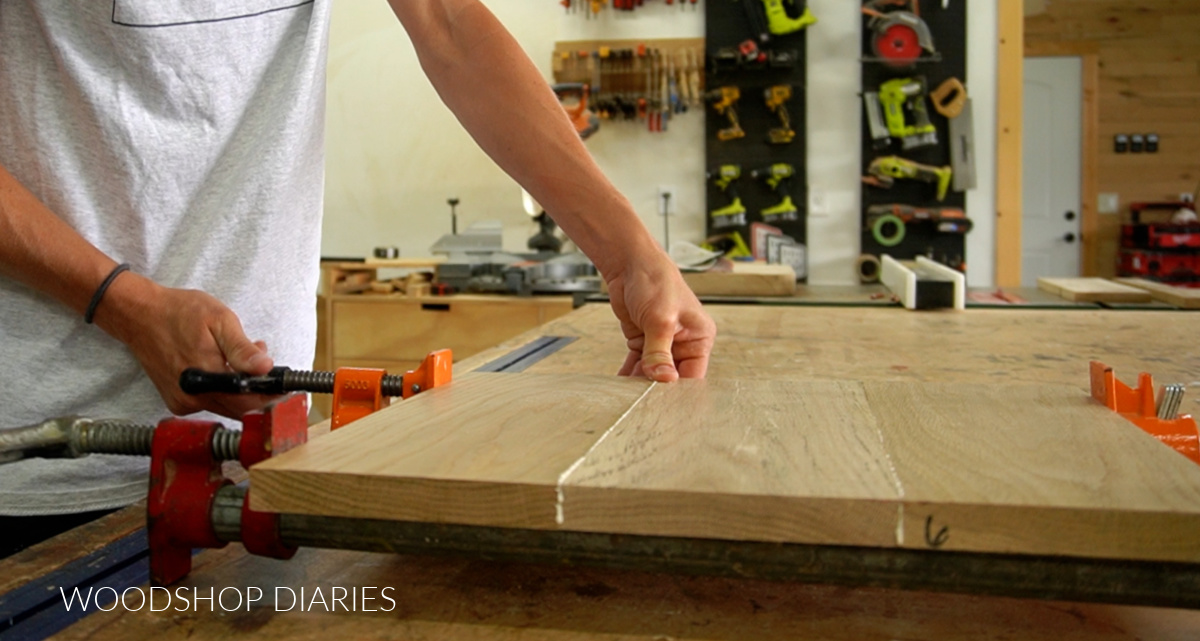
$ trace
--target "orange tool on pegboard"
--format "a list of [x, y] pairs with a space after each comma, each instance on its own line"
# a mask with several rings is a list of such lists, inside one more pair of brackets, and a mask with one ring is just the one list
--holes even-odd
[[1156, 404], [1153, 380], [1150, 374], [1143, 372], [1139, 374], [1137, 388], [1131, 388], [1117, 379], [1111, 367], [1097, 361], [1090, 361], [1091, 393], [1095, 399], [1196, 463], [1200, 465], [1200, 430], [1190, 414], [1177, 414], [1183, 395], [1182, 385], [1165, 386]]

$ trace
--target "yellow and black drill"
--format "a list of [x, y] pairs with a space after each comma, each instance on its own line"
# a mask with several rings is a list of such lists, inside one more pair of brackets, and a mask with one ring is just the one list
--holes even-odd
[[[926, 104], [927, 86], [924, 76], [889, 80], [880, 86], [879, 99], [883, 107], [886, 127], [891, 137], [900, 138], [904, 150], [925, 146], [938, 145], [937, 129], [929, 119]], [[910, 125], [905, 116], [906, 107], [912, 113], [914, 122]]]
[[937, 201], [945, 200], [953, 174], [952, 170], [949, 166], [937, 167], [922, 164], [897, 156], [886, 156], [874, 159], [869, 166], [868, 175], [863, 177], [863, 183], [883, 188], [892, 188], [896, 179], [908, 179], [937, 184]]
[[710, 101], [714, 101], [713, 105], [717, 112], [729, 119], [730, 126], [718, 131], [718, 140], [727, 141], [744, 137], [745, 133], [740, 125], [735, 107], [740, 97], [740, 89], [736, 86], [723, 86], [707, 93], [707, 97]]
[[732, 227], [742, 226], [746, 224], [746, 209], [742, 203], [734, 185], [735, 181], [741, 178], [742, 171], [740, 165], [732, 164], [721, 165], [716, 171], [709, 171], [708, 177], [720, 190], [728, 195], [730, 199], [729, 204], [709, 212], [714, 229], [724, 229]]
[[793, 165], [785, 163], [776, 163], [763, 168], [751, 171], [751, 178], [764, 180], [768, 186], [781, 196], [781, 201], [776, 204], [761, 210], [760, 213], [764, 221], [770, 224], [774, 224], [784, 221], [794, 221], [799, 219], [799, 212], [792, 199], [789, 189], [790, 181], [795, 176], [795, 169]]
[[768, 133], [768, 141], [773, 144], [787, 144], [792, 142], [796, 133], [791, 127], [789, 114], [785, 104], [792, 99], [792, 85], [774, 85], [764, 91], [766, 106], [780, 118], [781, 126], [770, 129]]

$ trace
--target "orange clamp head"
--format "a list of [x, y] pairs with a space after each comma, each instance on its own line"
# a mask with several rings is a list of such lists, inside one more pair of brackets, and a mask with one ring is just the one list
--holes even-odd
[[1153, 378], [1146, 372], [1139, 374], [1137, 388], [1132, 388], [1116, 379], [1113, 369], [1098, 361], [1090, 361], [1091, 390], [1093, 398], [1119, 414], [1165, 444], [1200, 465], [1200, 431], [1192, 417], [1186, 414], [1170, 417], [1159, 418], [1155, 403]]
[[389, 405], [390, 399], [382, 394], [382, 381], [386, 372], [381, 369], [355, 368], [340, 368], [335, 372], [331, 430], [335, 430]]
[[403, 374], [403, 398], [408, 398], [417, 393], [443, 385], [448, 384], [452, 379], [452, 351], [448, 349], [443, 349], [428, 354], [418, 368]]

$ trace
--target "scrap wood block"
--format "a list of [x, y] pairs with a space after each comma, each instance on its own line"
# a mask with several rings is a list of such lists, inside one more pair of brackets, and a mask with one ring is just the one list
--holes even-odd
[[1102, 278], [1038, 278], [1039, 289], [1075, 302], [1147, 303], [1151, 302], [1152, 298], [1149, 292], [1138, 288], [1109, 281]]
[[1114, 282], [1148, 291], [1153, 299], [1173, 305], [1182, 309], [1200, 309], [1200, 289], [1179, 287], [1137, 278], [1117, 278]]
[[257, 465], [251, 471], [254, 509], [331, 516], [646, 535], [1168, 561], [1200, 562], [1200, 468], [1092, 399], [1078, 386], [1015, 385], [829, 380], [691, 380], [665, 385], [638, 379], [593, 376], [475, 373], [360, 420], [356, 424]]
[[384, 281], [372, 281], [370, 284], [370, 292], [378, 294], [389, 294], [396, 290], [393, 281], [389, 280]]
[[777, 264], [734, 262], [730, 271], [683, 272], [684, 280], [696, 295], [761, 296], [793, 296], [796, 291], [796, 271], [789, 265]]

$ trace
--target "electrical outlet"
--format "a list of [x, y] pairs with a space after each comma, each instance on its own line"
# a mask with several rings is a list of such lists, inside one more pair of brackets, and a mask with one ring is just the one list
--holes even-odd
[[813, 217], [823, 217], [828, 215], [828, 208], [826, 195], [824, 191], [815, 187], [810, 187], [809, 194], [809, 215]]
[[1117, 214], [1119, 211], [1119, 194], [1115, 193], [1100, 193], [1098, 196], [1098, 213], [1103, 214]]
[[674, 186], [664, 185], [658, 187], [657, 196], [657, 208], [659, 215], [664, 217], [675, 215], [676, 205], [676, 190]]

